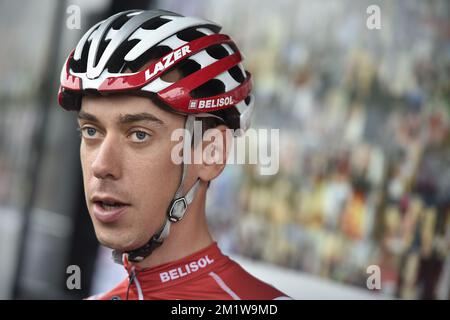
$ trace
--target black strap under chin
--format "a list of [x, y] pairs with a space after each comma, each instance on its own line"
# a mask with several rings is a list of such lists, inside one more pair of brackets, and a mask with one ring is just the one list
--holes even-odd
[[152, 237], [152, 238], [147, 244], [140, 248], [132, 251], [127, 252], [128, 260], [128, 261], [133, 262], [139, 262], [143, 260], [153, 252], [156, 248], [160, 246], [163, 242], [162, 240], [158, 240], [157, 241], [155, 237]]
[[127, 254], [128, 261], [133, 262], [140, 262], [148, 256], [157, 248], [163, 243], [163, 239], [160, 239], [160, 236], [164, 229], [165, 224], [162, 229], [156, 234], [143, 246], [134, 250], [124, 252], [116, 250], [112, 252], [113, 259], [116, 263], [123, 264], [122, 258], [123, 254]]

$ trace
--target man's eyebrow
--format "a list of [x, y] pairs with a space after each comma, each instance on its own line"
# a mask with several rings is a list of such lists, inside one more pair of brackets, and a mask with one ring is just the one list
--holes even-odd
[[79, 120], [83, 120], [95, 122], [99, 123], [100, 122], [97, 117], [93, 115], [83, 111], [79, 111], [78, 114], [78, 118]]
[[[120, 115], [119, 118], [119, 124], [127, 124], [135, 122], [144, 121], [151, 121], [156, 123], [162, 126], [165, 126], [165, 123], [161, 120], [153, 115], [149, 113], [143, 112], [144, 113], [130, 114]], [[99, 119], [94, 115], [91, 114], [84, 111], [79, 111], [78, 115], [78, 119], [81, 120], [92, 121], [90, 122], [100, 123]]]
[[153, 115], [149, 113], [144, 112], [142, 113], [121, 115], [119, 118], [119, 123], [122, 124], [127, 124], [135, 122], [144, 121], [149, 121], [154, 122], [160, 125], [165, 126], [165, 123], [161, 120]]

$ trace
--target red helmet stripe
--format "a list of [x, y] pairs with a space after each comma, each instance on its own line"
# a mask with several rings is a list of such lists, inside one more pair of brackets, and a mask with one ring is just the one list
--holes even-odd
[[169, 69], [185, 59], [212, 45], [226, 43], [232, 43], [231, 39], [226, 35], [220, 34], [212, 34], [194, 40], [172, 51], [161, 58], [142, 71], [132, 74], [127, 74], [116, 77], [109, 77], [99, 86], [99, 91], [106, 91], [127, 90], [138, 89], [151, 82]]
[[[242, 58], [239, 52], [233, 54], [215, 62], [212, 64], [176, 82], [167, 88], [159, 92], [158, 95], [160, 98], [171, 106], [180, 111], [188, 112], [188, 105], [192, 99], [190, 96], [191, 91], [197, 88], [206, 82], [231, 68], [241, 62]], [[230, 96], [230, 92], [236, 91], [237, 92], [242, 93], [246, 90], [241, 91], [235, 89], [246, 88], [242, 83], [238, 87], [231, 91], [215, 97], [217, 98]], [[226, 106], [237, 103], [248, 95], [248, 92], [246, 95], [240, 94], [235, 97], [234, 103], [223, 105]], [[249, 83], [249, 79], [247, 79], [247, 84]], [[224, 106], [216, 108], [220, 109]]]

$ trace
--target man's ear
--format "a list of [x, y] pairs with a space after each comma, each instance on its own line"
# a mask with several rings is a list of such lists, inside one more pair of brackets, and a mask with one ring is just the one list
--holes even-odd
[[[220, 125], [206, 131], [203, 135], [202, 143], [199, 144], [194, 152], [202, 152], [202, 163], [197, 165], [197, 173], [199, 178], [204, 182], [210, 181], [217, 177], [223, 170], [226, 164], [232, 142], [232, 134], [228, 127], [224, 125]], [[202, 150], [198, 150], [201, 146]]]

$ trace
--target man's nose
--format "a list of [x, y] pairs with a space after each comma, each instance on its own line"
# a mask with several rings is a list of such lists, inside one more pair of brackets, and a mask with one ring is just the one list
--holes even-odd
[[113, 136], [106, 136], [102, 142], [99, 148], [95, 158], [92, 164], [92, 171], [94, 176], [99, 179], [111, 179], [116, 180], [120, 178], [121, 170], [121, 154], [117, 141], [115, 141]]

